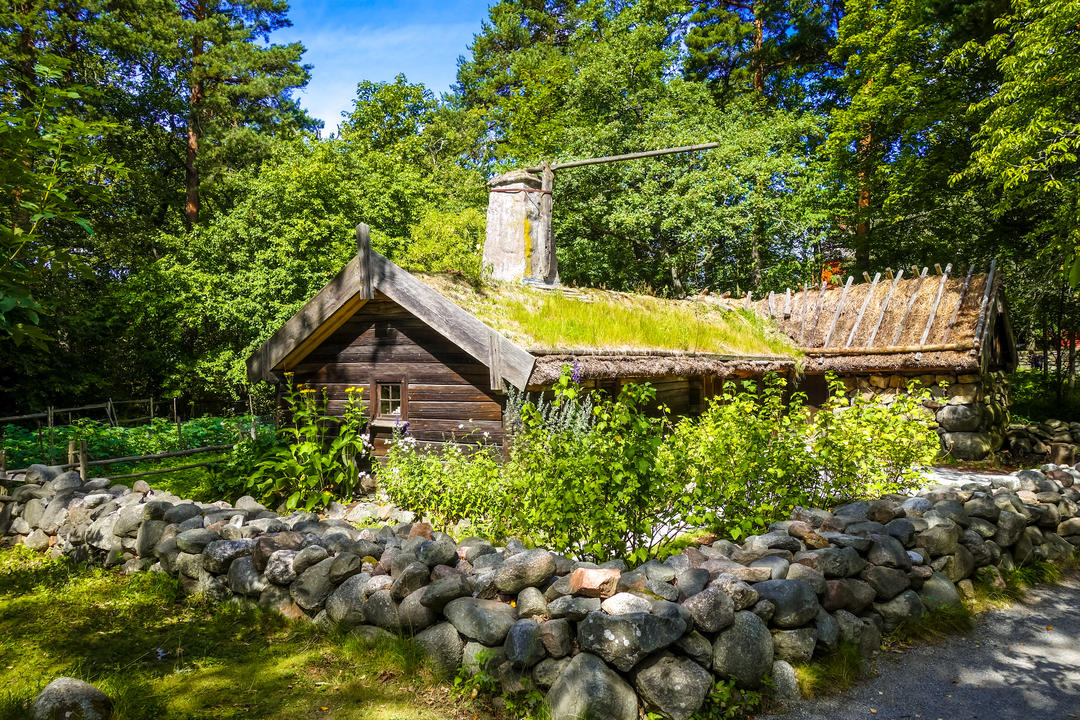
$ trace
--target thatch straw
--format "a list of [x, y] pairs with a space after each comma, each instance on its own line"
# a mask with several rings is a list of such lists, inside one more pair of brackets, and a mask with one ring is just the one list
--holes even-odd
[[[980, 365], [979, 341], [975, 336], [988, 278], [986, 274], [973, 275], [965, 288], [965, 273], [959, 273], [942, 280], [941, 276], [901, 278], [892, 291], [893, 282], [884, 278], [876, 284], [865, 283], [853, 286], [845, 293], [843, 286], [829, 286], [822, 297], [819, 285], [793, 294], [790, 312], [784, 314], [778, 303], [773, 303], [777, 314], [773, 318], [780, 330], [797, 341], [807, 354], [806, 372], [897, 370], [971, 370]], [[757, 312], [768, 315], [768, 300], [754, 303]], [[989, 295], [992, 299], [1001, 287], [996, 279]], [[858, 314], [871, 293], [861, 321]]]
[[793, 359], [780, 356], [747, 356], [658, 352], [645, 354], [620, 353], [604, 354], [593, 351], [580, 354], [552, 354], [539, 356], [528, 382], [529, 386], [547, 386], [557, 381], [566, 365], [574, 366], [582, 379], [627, 378], [641, 378], [712, 375], [722, 378], [759, 376], [769, 372], [786, 373], [796, 371], [796, 363]]

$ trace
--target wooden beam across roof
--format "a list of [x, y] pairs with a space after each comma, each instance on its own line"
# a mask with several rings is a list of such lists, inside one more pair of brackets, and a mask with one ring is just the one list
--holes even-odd
[[325, 286], [265, 342], [247, 361], [248, 377], [254, 381], [273, 378], [273, 372], [292, 369], [350, 318], [378, 291], [428, 325], [486, 366], [497, 365], [492, 376], [492, 388], [501, 388], [504, 380], [519, 389], [525, 388], [535, 363], [535, 357], [369, 247], [366, 225], [357, 228], [358, 254]]

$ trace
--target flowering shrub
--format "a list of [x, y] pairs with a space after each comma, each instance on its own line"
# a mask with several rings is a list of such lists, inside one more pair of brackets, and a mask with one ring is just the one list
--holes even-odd
[[350, 499], [359, 490], [362, 470], [372, 446], [366, 436], [367, 416], [361, 388], [347, 388], [347, 397], [342, 417], [338, 418], [328, 414], [325, 388], [320, 396], [313, 388], [295, 388], [290, 372], [287, 376], [287, 389], [284, 397], [290, 420], [279, 429], [276, 444], [265, 452], [257, 462], [247, 484], [248, 490], [265, 502], [275, 505], [283, 501], [287, 511], [302, 507], [307, 510], [324, 507], [336, 498]]

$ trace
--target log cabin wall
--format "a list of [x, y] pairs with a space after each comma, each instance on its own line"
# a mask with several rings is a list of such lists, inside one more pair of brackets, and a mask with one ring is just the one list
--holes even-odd
[[[397, 304], [378, 293], [295, 368], [295, 382], [311, 387], [326, 388], [331, 414], [340, 416], [346, 399], [346, 387], [362, 387], [364, 400], [373, 419], [372, 434], [376, 455], [384, 454], [397, 417], [409, 424], [409, 433], [422, 443], [444, 443], [455, 439], [501, 444], [504, 438], [503, 415], [504, 398], [490, 389], [489, 369]], [[379, 416], [379, 385], [401, 387], [400, 415]]]

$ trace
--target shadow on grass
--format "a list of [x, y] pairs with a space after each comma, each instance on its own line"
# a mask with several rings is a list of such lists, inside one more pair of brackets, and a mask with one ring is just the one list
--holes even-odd
[[102, 688], [116, 702], [115, 720], [162, 718], [432, 718], [458, 715], [456, 707], [430, 707], [431, 696], [446, 689], [433, 687], [431, 674], [422, 667], [421, 656], [412, 643], [395, 640], [372, 645], [353, 637], [320, 635], [310, 623], [291, 623], [277, 614], [231, 603], [219, 604], [196, 599], [180, 599], [177, 581], [159, 573], [142, 573], [125, 577], [101, 569], [87, 570], [21, 550], [0, 553], [0, 718], [26, 718], [33, 698], [54, 678], [63, 675], [82, 678]]

